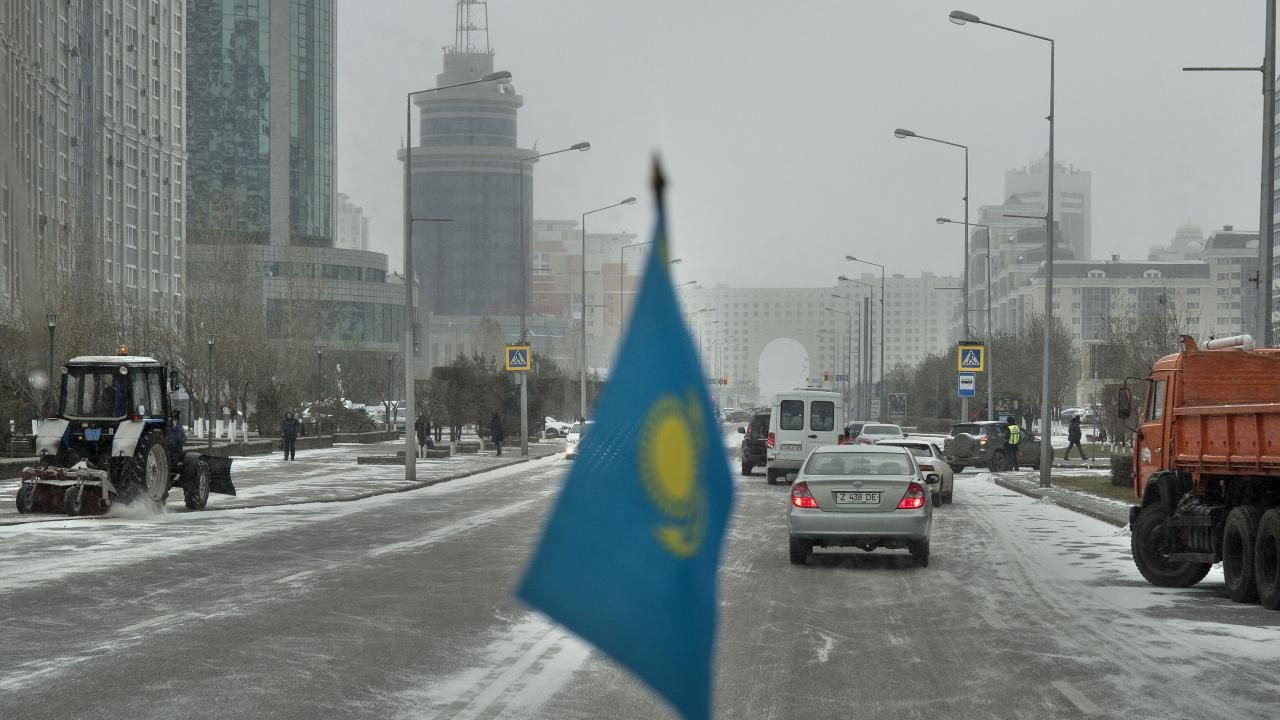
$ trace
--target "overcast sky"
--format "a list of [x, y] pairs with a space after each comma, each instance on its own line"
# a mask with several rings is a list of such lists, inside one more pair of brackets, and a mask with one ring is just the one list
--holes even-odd
[[[962, 152], [933, 143], [893, 138], [895, 126], [971, 146], [971, 210], [1003, 200], [1003, 171], [1027, 165], [1047, 150], [1048, 45], [984, 26], [950, 24], [946, 14], [957, 7], [994, 22], [1053, 37], [1057, 45], [1057, 160], [1092, 172], [1094, 255], [1143, 259], [1152, 243], [1169, 241], [1180, 222], [1195, 221], [1207, 232], [1224, 224], [1257, 229], [1262, 110], [1260, 73], [1181, 73], [1183, 65], [1260, 65], [1263, 52], [1263, 3], [1240, 0], [1079, 0], [1057, 2], [894, 0], [522, 0], [490, 0], [490, 36], [498, 69], [509, 70], [526, 103], [519, 115], [521, 145], [547, 150], [589, 139], [593, 150], [546, 159], [536, 170], [535, 218], [568, 218], [635, 194], [640, 204], [592, 216], [591, 230], [648, 233], [652, 223], [647, 183], [650, 152], [660, 151], [669, 173], [673, 253], [684, 258], [679, 279], [743, 287], [833, 284], [845, 254], [866, 255], [904, 274], [960, 272], [960, 229], [935, 225], [935, 216], [962, 217]], [[338, 187], [370, 213], [374, 247], [400, 266], [402, 170], [394, 156], [403, 138], [404, 93], [432, 85], [454, 33], [454, 0], [338, 0]]]

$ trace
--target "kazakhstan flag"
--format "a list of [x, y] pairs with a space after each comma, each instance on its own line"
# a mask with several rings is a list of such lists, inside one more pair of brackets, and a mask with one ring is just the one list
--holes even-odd
[[713, 657], [717, 623], [717, 573], [726, 523], [732, 506], [733, 487], [721, 437], [698, 358], [682, 319], [669, 276], [661, 177], [655, 169], [655, 187], [658, 205], [654, 240], [638, 299], [613, 372], [599, 402], [594, 426], [586, 435], [516, 595], [596, 646], [657, 691], [686, 719], [708, 719], [711, 711]]

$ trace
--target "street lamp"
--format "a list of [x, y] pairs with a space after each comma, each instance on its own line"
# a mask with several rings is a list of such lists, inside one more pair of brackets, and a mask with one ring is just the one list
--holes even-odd
[[[519, 219], [521, 270], [521, 291], [520, 340], [522, 344], [526, 342], [529, 293], [529, 249], [527, 223], [525, 208], [525, 164], [541, 158], [572, 151], [588, 151], [591, 147], [590, 143], [583, 141], [561, 149], [520, 158], [519, 173], [520, 180], [519, 203]], [[521, 437], [520, 444], [521, 456], [528, 456], [528, 410], [527, 373], [517, 373], [520, 387], [520, 419]]]
[[413, 302], [414, 282], [412, 243], [412, 175], [411, 170], [413, 143], [412, 120], [412, 100], [418, 95], [489, 82], [505, 83], [511, 81], [511, 72], [499, 71], [485, 75], [480, 79], [409, 92], [405, 97], [406, 118], [403, 220], [406, 299], [404, 314], [404, 350], [406, 431], [405, 436], [405, 482], [414, 482], [416, 474], [416, 463], [411, 460], [416, 457], [415, 439], [412, 434], [412, 428], [415, 422], [414, 351], [414, 306]]
[[586, 418], [586, 365], [588, 356], [586, 322], [586, 252], [585, 248], [586, 240], [586, 219], [588, 215], [621, 206], [635, 204], [636, 197], [629, 197], [619, 202], [582, 213], [581, 226], [581, 245], [582, 249], [581, 272], [581, 334], [580, 389], [580, 417]]
[[[969, 289], [970, 285], [969, 266], [969, 232], [968, 228], [969, 206], [969, 147], [959, 143], [919, 134], [907, 129], [899, 128], [894, 130], [894, 136], [898, 138], [914, 138], [962, 149], [964, 153], [964, 238], [962, 281], [964, 289], [963, 294], [962, 311], [966, 324], [969, 316]], [[967, 420], [968, 416], [968, 397], [961, 397], [961, 416]]]
[[[993, 344], [991, 340], [991, 335], [993, 331], [992, 318], [991, 269], [991, 229], [989, 225], [978, 223], [966, 223], [966, 227], [978, 227], [985, 228], [987, 232], [987, 250], [981, 253], [974, 253], [975, 256], [980, 255], [985, 258], [986, 296], [986, 316], [983, 336], [986, 340], [986, 372], [988, 412], [988, 421], [995, 421], [995, 408], [993, 400], [994, 372], [994, 363]], [[940, 217], [935, 219], [938, 224], [959, 224], [956, 220]], [[966, 325], [968, 320], [966, 315]]]
[[880, 422], [886, 422], [886, 413], [884, 393], [885, 379], [885, 357], [885, 265], [848, 255], [845, 260], [880, 268], [881, 278], [880, 317], [880, 355], [879, 380], [877, 393], [878, 415]]
[[[389, 433], [392, 428], [392, 409], [393, 405], [392, 384], [392, 375], [394, 355], [389, 353], [386, 355], [387, 371], [387, 394], [386, 423], [386, 429]], [[406, 433], [412, 432], [411, 428], [406, 427]]]
[[[850, 329], [850, 334], [849, 336], [851, 344], [852, 322], [852, 312], [839, 310], [832, 307], [828, 307], [823, 310], [830, 312], [842, 314], [847, 316]], [[836, 294], [832, 294], [833, 298], [841, 299], [847, 302], [850, 299]], [[848, 382], [846, 373], [846, 392]], [[837, 353], [839, 353], [839, 345], [837, 345]], [[826, 331], [830, 333], [837, 334], [832, 331]], [[839, 374], [838, 367], [837, 365], [837, 374]]]
[[213, 432], [214, 378], [214, 348], [216, 335], [210, 333], [207, 337], [208, 365], [208, 391], [206, 399], [206, 450], [212, 450]]
[[871, 341], [871, 305], [874, 301], [874, 285], [858, 280], [852, 279], [844, 275], [839, 275], [838, 280], [844, 282], [854, 283], [868, 288], [868, 296], [863, 298], [863, 305], [860, 315], [863, 327], [860, 336], [860, 345], [863, 357], [860, 361], [859, 376], [859, 391], [860, 401], [859, 414], [863, 413], [862, 405], [866, 405], [864, 418], [869, 419], [871, 415], [870, 402], [870, 391], [872, 366]]
[[48, 312], [46, 316], [48, 328], [49, 345], [48, 360], [48, 383], [45, 398], [45, 417], [50, 417], [52, 413], [51, 408], [53, 403], [54, 383], [54, 347], [56, 326], [59, 313], [55, 312]]
[[1275, 132], [1276, 126], [1275, 107], [1276, 51], [1276, 0], [1267, 0], [1264, 18], [1265, 33], [1264, 58], [1261, 66], [1249, 67], [1184, 67], [1183, 71], [1260, 71], [1262, 76], [1263, 106], [1260, 221], [1259, 242], [1258, 300], [1256, 310], [1257, 335], [1263, 347], [1272, 347], [1274, 339], [1271, 313], [1273, 304], [1274, 260], [1274, 234]]
[[[1046, 227], [1046, 243], [1044, 316], [1041, 413], [1041, 436], [1040, 487], [1051, 486], [1050, 476], [1052, 455], [1050, 417], [1053, 313], [1054, 195], [1054, 179], [1056, 174], [1055, 153], [1055, 41], [1048, 37], [984, 21], [977, 16], [957, 9], [949, 14], [950, 21], [960, 26], [969, 23], [983, 25], [1048, 42], [1050, 49], [1049, 112], [1047, 119], [1049, 124], [1047, 208], [1044, 220]], [[1274, 113], [1274, 107], [1265, 107], [1264, 113]], [[1268, 166], [1273, 160], [1269, 156], [1262, 159]], [[1262, 192], [1269, 194], [1272, 189], [1267, 186]], [[1268, 216], [1263, 222], [1272, 222]], [[1274, 33], [1274, 27], [1269, 32]]]
[[316, 345], [315, 349], [317, 361], [317, 370], [316, 381], [317, 391], [320, 397], [323, 402], [324, 391], [323, 372], [322, 367], [323, 349], [324, 345]]

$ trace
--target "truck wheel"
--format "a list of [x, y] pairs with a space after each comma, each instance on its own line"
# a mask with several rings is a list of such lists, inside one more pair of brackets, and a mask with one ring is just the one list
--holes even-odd
[[954, 474], [960, 474], [964, 469], [964, 465], [950, 464], [950, 468], [951, 468]]
[[203, 461], [199, 461], [195, 475], [183, 489], [184, 505], [191, 510], [201, 510], [206, 507], [210, 490], [210, 477], [208, 465]]
[[1002, 451], [996, 451], [991, 457], [988, 467], [989, 470], [994, 472], [1006, 470], [1007, 468], [1005, 461], [1005, 453]]
[[1232, 600], [1243, 603], [1258, 601], [1258, 592], [1255, 580], [1255, 553], [1257, 546], [1258, 527], [1263, 513], [1261, 508], [1254, 506], [1238, 506], [1229, 513], [1226, 519], [1222, 542], [1222, 556], [1224, 580], [1228, 593]]
[[808, 541], [794, 538], [790, 538], [789, 543], [789, 556], [791, 564], [800, 565], [807, 565], [812, 549], [812, 544]]
[[1259, 598], [1263, 606], [1271, 610], [1280, 610], [1280, 509], [1273, 508], [1264, 513], [1257, 528], [1257, 537], [1254, 555], [1256, 584]]
[[942, 506], [944, 502], [944, 497], [941, 491], [931, 493], [931, 502], [933, 507], [937, 508]]
[[17, 509], [20, 514], [29, 514], [32, 510], [34, 489], [34, 485], [22, 485], [18, 490], [15, 498]]
[[1165, 546], [1163, 527], [1165, 518], [1162, 507], [1157, 503], [1143, 508], [1134, 524], [1131, 535], [1131, 550], [1135, 564], [1145, 579], [1152, 584], [1161, 587], [1183, 588], [1193, 586], [1206, 576], [1211, 567], [1211, 563], [1171, 561], [1167, 558], [1168, 550]]
[[64, 493], [63, 504], [64, 512], [69, 516], [76, 516], [81, 514], [82, 510], [82, 495], [80, 486], [68, 486]]
[[751, 474], [753, 467], [752, 463], [746, 462], [741, 462], [741, 475], [746, 476], [752, 475]]

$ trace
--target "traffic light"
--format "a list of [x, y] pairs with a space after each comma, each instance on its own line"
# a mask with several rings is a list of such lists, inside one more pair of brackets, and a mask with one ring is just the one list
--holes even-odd
[[830, 380], [830, 372], [828, 371], [823, 371], [823, 378], [824, 382], [826, 382]]

